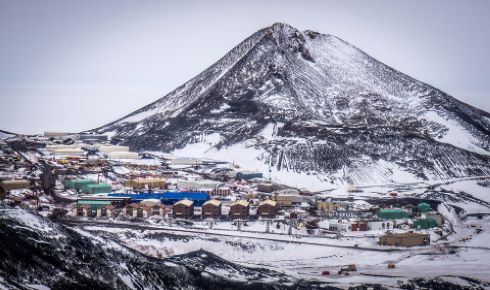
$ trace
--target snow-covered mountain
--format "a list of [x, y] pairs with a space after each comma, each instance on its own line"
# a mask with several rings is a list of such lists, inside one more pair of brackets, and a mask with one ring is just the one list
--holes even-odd
[[328, 187], [332, 184], [374, 184], [490, 174], [490, 114], [459, 101], [439, 90], [390, 68], [352, 45], [334, 36], [310, 31], [302, 32], [286, 24], [278, 23], [257, 32], [238, 45], [216, 63], [194, 78], [159, 100], [116, 121], [93, 131], [100, 133], [109, 133], [134, 149], [161, 151], [184, 156], [205, 157], [232, 161], [246, 168], [271, 172], [271, 178], [293, 185], [319, 189]]
[[4, 140], [12, 137], [15, 136], [14, 134], [6, 131], [0, 130], [0, 140]]

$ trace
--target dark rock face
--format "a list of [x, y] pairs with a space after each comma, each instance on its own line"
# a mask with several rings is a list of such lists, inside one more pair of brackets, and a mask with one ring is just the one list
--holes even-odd
[[[147, 257], [121, 246], [113, 241], [79, 231], [70, 229], [35, 215], [19, 210], [0, 210], [0, 255], [2, 263], [0, 263], [0, 285], [8, 289], [26, 289], [28, 285], [42, 285], [55, 289], [338, 289], [315, 282], [308, 282], [291, 278], [281, 273], [261, 268], [251, 268], [231, 263], [207, 252], [201, 251], [164, 260]], [[237, 276], [247, 280], [236, 280]], [[217, 275], [217, 270], [225, 276]]]
[[[413, 79], [381, 63], [350, 44], [334, 36], [309, 31], [301, 32], [285, 24], [278, 23], [257, 32], [237, 46], [211, 67], [161, 99], [119, 120], [95, 130], [99, 133], [112, 133], [136, 150], [155, 150], [169, 152], [206, 140], [206, 136], [217, 133], [219, 138], [208, 146], [216, 151], [225, 150], [240, 143], [264, 153], [256, 157], [275, 170], [317, 175], [322, 182], [358, 183], [376, 182], [383, 175], [387, 181], [397, 181], [394, 171], [403, 171], [418, 179], [442, 178], [490, 174], [490, 114], [466, 104], [428, 85]], [[273, 127], [272, 135], [265, 138], [261, 135], [269, 126]]]

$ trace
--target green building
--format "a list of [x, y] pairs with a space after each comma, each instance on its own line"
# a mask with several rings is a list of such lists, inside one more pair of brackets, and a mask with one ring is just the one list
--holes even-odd
[[409, 217], [410, 216], [408, 212], [402, 209], [380, 209], [378, 213], [378, 217], [381, 219], [404, 219]]
[[422, 219], [414, 221], [413, 227], [419, 229], [428, 229], [432, 228], [437, 227], [437, 223], [435, 219], [431, 218], [425, 218], [427, 219]]
[[86, 186], [90, 184], [95, 184], [96, 182], [92, 180], [88, 179], [72, 179], [70, 180], [65, 180], [65, 187], [68, 189], [82, 190], [83, 191], [85, 187]]
[[430, 205], [427, 203], [426, 203], [422, 202], [424, 203], [419, 203], [417, 206], [420, 213], [426, 213], [431, 211], [432, 210]]
[[78, 207], [80, 207], [84, 205], [90, 205], [92, 208], [92, 210], [96, 210], [105, 206], [108, 206], [112, 204], [111, 201], [107, 201], [89, 200], [79, 200], [77, 203]]
[[98, 184], [92, 184], [86, 185], [83, 189], [84, 192], [88, 194], [107, 193], [111, 193], [112, 191], [112, 186], [109, 184], [105, 183], [102, 183]]

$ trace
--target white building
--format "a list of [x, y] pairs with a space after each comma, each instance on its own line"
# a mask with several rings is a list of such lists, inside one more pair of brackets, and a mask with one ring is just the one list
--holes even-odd
[[107, 153], [106, 155], [108, 159], [138, 159], [139, 157], [138, 153], [134, 152], [120, 151], [112, 151]]
[[98, 146], [99, 151], [103, 153], [116, 152], [127, 152], [129, 151], [129, 147], [128, 146], [110, 145], [102, 145]]
[[385, 220], [387, 221], [369, 221], [368, 224], [368, 229], [371, 230], [384, 230], [393, 229], [393, 221], [389, 220]]
[[208, 190], [212, 191], [223, 185], [223, 183], [209, 180], [178, 180], [177, 183], [177, 187], [182, 190], [186, 190], [193, 191], [202, 190], [206, 191]]

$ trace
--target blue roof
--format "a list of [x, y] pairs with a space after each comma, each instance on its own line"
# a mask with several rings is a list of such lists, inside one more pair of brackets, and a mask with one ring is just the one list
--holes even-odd
[[180, 200], [185, 199], [194, 200], [192, 201], [199, 200], [209, 200], [209, 195], [204, 192], [166, 192], [164, 193], [152, 193], [130, 194], [108, 194], [108, 196], [121, 197], [129, 197], [133, 200], [157, 199], [163, 200], [174, 199]]
[[209, 199], [209, 195], [207, 193], [203, 192], [166, 192], [168, 193], [164, 193], [163, 199], [181, 199], [200, 200], [207, 200]]

